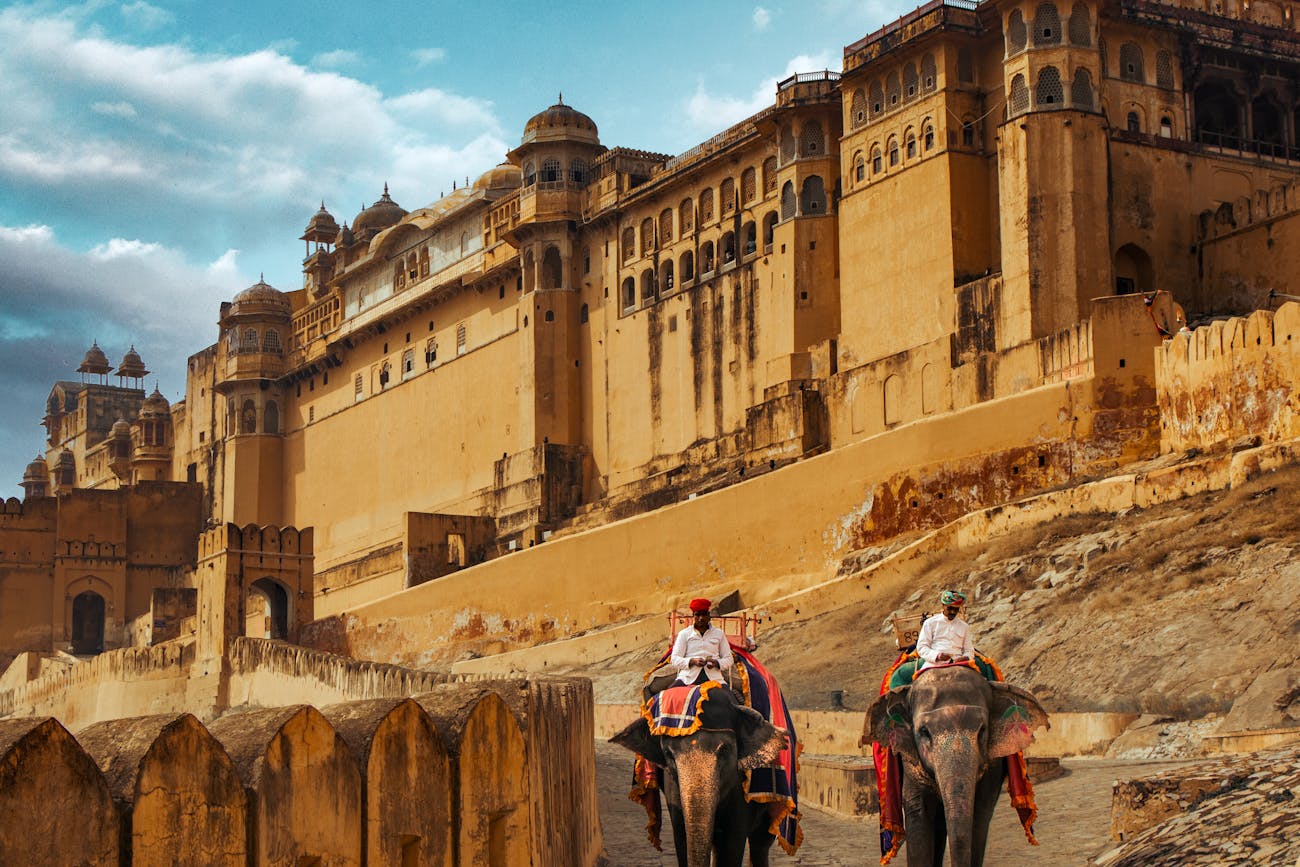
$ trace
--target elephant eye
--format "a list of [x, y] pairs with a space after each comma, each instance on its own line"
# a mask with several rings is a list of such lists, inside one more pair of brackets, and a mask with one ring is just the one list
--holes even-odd
[[922, 725], [919, 730], [919, 733], [923, 739], [927, 740], [931, 740], [931, 734], [927, 726]]

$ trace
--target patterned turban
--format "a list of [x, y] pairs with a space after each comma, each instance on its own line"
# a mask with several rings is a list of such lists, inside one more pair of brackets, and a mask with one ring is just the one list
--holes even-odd
[[942, 605], [947, 606], [951, 605], [962, 606], [966, 603], [967, 599], [966, 595], [960, 591], [950, 590], [944, 590], [941, 594], [940, 601]]
[[705, 598], [695, 598], [688, 604], [691, 611], [697, 614], [710, 612], [711, 604], [709, 599]]

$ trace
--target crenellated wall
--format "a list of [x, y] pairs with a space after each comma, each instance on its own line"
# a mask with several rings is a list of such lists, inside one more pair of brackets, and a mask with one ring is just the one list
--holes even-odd
[[1197, 238], [1205, 297], [1211, 310], [1237, 311], [1272, 307], [1270, 293], [1300, 295], [1300, 181], [1293, 181], [1221, 204], [1216, 210], [1201, 212], [1197, 227]]
[[1157, 351], [1157, 375], [1162, 451], [1171, 452], [1193, 448], [1204, 449], [1220, 448], [1248, 437], [1271, 443], [1300, 436], [1300, 394], [1296, 388], [1300, 377], [1300, 304], [1288, 301], [1273, 312], [1263, 309], [1243, 318], [1223, 319], [1173, 337]]

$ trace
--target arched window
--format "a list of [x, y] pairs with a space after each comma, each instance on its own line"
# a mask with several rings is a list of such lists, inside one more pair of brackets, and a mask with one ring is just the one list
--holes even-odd
[[666, 258], [660, 265], [660, 274], [659, 281], [665, 293], [673, 292], [675, 286], [674, 275], [674, 265], [671, 258]]
[[933, 149], [935, 142], [935, 133], [933, 125], [927, 121], [923, 129], [922, 138], [924, 151], [929, 151]]
[[655, 249], [655, 231], [654, 220], [647, 217], [641, 222], [641, 255], [645, 256]]
[[1138, 111], [1128, 111], [1126, 118], [1126, 130], [1131, 133], [1141, 133], [1141, 121]]
[[264, 433], [271, 434], [277, 434], [280, 432], [278, 412], [278, 404], [274, 401], [267, 401], [264, 408], [263, 425]]
[[694, 256], [692, 251], [688, 250], [681, 255], [679, 262], [679, 273], [682, 281], [687, 282], [694, 279]]
[[1060, 44], [1061, 40], [1061, 28], [1059, 15], [1056, 6], [1051, 3], [1044, 3], [1039, 5], [1035, 13], [1033, 42], [1035, 46]]
[[274, 329], [267, 329], [263, 337], [263, 351], [270, 353], [279, 353], [283, 350], [278, 330]]
[[659, 238], [661, 243], [666, 244], [673, 239], [673, 212], [671, 208], [665, 208], [661, 213], [659, 217]]
[[241, 348], [244, 351], [256, 352], [259, 348], [258, 333], [256, 328], [245, 328], [243, 335], [243, 339]]
[[535, 163], [531, 160], [527, 160], [523, 166], [523, 182], [524, 186], [531, 186], [535, 184], [536, 180], [536, 170]]
[[961, 137], [962, 145], [966, 147], [975, 147], [975, 121], [969, 117], [963, 120], [961, 132]]
[[770, 211], [763, 217], [763, 242], [765, 251], [769, 250], [773, 247], [774, 231], [775, 227], [778, 221], [778, 214], [774, 211]]
[[887, 144], [888, 158], [890, 167], [898, 166], [900, 160], [900, 150], [897, 138], [891, 136]]
[[560, 161], [554, 158], [548, 158], [542, 161], [541, 175], [540, 180], [543, 182], [557, 182], [563, 179]]
[[757, 232], [755, 223], [751, 221], [743, 223], [741, 231], [742, 256], [753, 254], [757, 252]]
[[903, 84], [904, 100], [909, 102], [916, 98], [919, 94], [919, 81], [916, 66], [909, 62], [904, 66], [903, 73]]
[[1040, 71], [1036, 90], [1037, 104], [1038, 108], [1062, 108], [1064, 103], [1063, 92], [1063, 87], [1058, 69], [1053, 66], [1047, 66]]
[[719, 242], [719, 248], [722, 264], [725, 265], [733, 262], [736, 258], [736, 250], [735, 237], [733, 232], [725, 232]]
[[562, 260], [560, 252], [556, 246], [549, 246], [544, 253], [542, 268], [542, 286], [546, 289], [558, 289], [563, 287], [564, 280]]
[[914, 159], [917, 155], [917, 139], [914, 131], [909, 128], [905, 134], [905, 151], [906, 159]]
[[1162, 50], [1157, 53], [1156, 68], [1156, 83], [1159, 88], [1172, 89], [1175, 87], [1172, 54], [1168, 51]]
[[1160, 136], [1164, 138], [1173, 138], [1173, 122], [1171, 118], [1167, 116], [1162, 116], [1160, 122]]
[[757, 193], [756, 172], [753, 167], [749, 167], [743, 170], [741, 177], [741, 202], [748, 204], [755, 200]]
[[781, 197], [781, 220], [787, 220], [793, 218], [796, 213], [796, 198], [792, 181], [786, 181], [782, 188]]
[[621, 245], [622, 249], [622, 259], [625, 263], [632, 260], [636, 255], [635, 232], [634, 228], [629, 226], [624, 229], [622, 233]]
[[714, 245], [712, 241], [707, 241], [701, 247], [701, 274], [704, 275], [710, 274], [714, 269], [715, 264], [714, 257]]
[[884, 92], [883, 87], [880, 81], [876, 80], [869, 85], [870, 101], [870, 119], [874, 120], [884, 112]]
[[1069, 38], [1071, 44], [1079, 46], [1091, 46], [1092, 29], [1090, 13], [1084, 3], [1075, 3], [1072, 8], [1069, 23]]
[[585, 303], [581, 305], [579, 319], [580, 324], [585, 324], [589, 322], [589, 305]]
[[359, 401], [363, 399], [364, 395], [364, 379], [362, 373], [359, 372], [354, 375], [354, 401]]
[[635, 280], [631, 277], [627, 277], [623, 282], [621, 296], [622, 306], [625, 312], [634, 309], [636, 305], [636, 295]]
[[1026, 26], [1020, 9], [1014, 9], [1009, 16], [1007, 28], [1007, 55], [1013, 55], [1023, 50], [1026, 46]]
[[692, 200], [690, 198], [682, 199], [678, 209], [679, 225], [683, 237], [689, 232], [693, 230], [694, 224], [694, 213]]
[[457, 357], [464, 354], [468, 351], [467, 334], [467, 326], [463, 323], [459, 323], [456, 328], [456, 343]]
[[85, 590], [77, 595], [72, 601], [72, 628], [71, 641], [73, 653], [77, 655], [97, 654], [103, 651], [105, 627], [105, 600], [101, 595], [91, 590]]
[[804, 215], [811, 215], [822, 214], [826, 212], [826, 197], [824, 183], [821, 177], [817, 175], [811, 175], [804, 180], [801, 195], [801, 210]]
[[772, 193], [776, 190], [777, 180], [777, 162], [775, 157], [769, 157], [764, 160], [762, 169], [763, 175], [763, 189], [765, 195]]
[[865, 124], [867, 119], [867, 106], [866, 95], [862, 88], [857, 88], [853, 93], [850, 106], [850, 115], [849, 120], [851, 128], [856, 128]]
[[241, 411], [241, 419], [240, 432], [243, 434], [251, 434], [256, 432], [256, 408], [253, 400], [249, 399], [244, 401]]
[[586, 161], [580, 158], [574, 158], [570, 164], [570, 181], [578, 185], [585, 185], [588, 174], [588, 169]]
[[1093, 107], [1092, 85], [1089, 71], [1085, 68], [1081, 67], [1076, 70], [1071, 89], [1071, 103], [1073, 108], [1092, 111]]
[[882, 400], [883, 420], [886, 425], [893, 425], [901, 421], [902, 385], [901, 377], [897, 374], [892, 374], [885, 379], [882, 385]]
[[814, 120], [809, 120], [803, 126], [801, 138], [801, 153], [805, 155], [819, 155], [825, 152], [825, 139], [823, 129], [820, 123]]
[[1153, 288], [1152, 283], [1153, 270], [1150, 256], [1140, 247], [1133, 244], [1126, 244], [1115, 253], [1114, 272], [1116, 283], [1116, 295], [1123, 295], [1149, 291]]
[[921, 84], [923, 93], [929, 93], [937, 90], [937, 71], [936, 62], [933, 54], [928, 53], [923, 56], [921, 63]]
[[[425, 361], [427, 367], [433, 367], [437, 359], [437, 344], [435, 338], [431, 338], [426, 341], [425, 348]], [[360, 380], [358, 380], [358, 385], [360, 384]]]
[[957, 60], [958, 81], [961, 83], [974, 83], [974, 67], [971, 50], [968, 46], [964, 46], [958, 49]]
[[733, 178], [725, 178], [722, 183], [719, 190], [720, 209], [723, 216], [733, 213], [736, 207], [735, 184]]
[[1015, 117], [1027, 111], [1029, 107], [1029, 94], [1024, 75], [1017, 73], [1012, 79], [1009, 103], [1008, 105], [1011, 117]]
[[899, 76], [897, 72], [891, 72], [887, 77], [886, 86], [887, 108], [892, 109], [900, 103], [901, 97], [901, 86]]
[[782, 163], [787, 164], [795, 159], [797, 152], [797, 146], [792, 128], [787, 125], [782, 128], [780, 142], [780, 154]]
[[1133, 43], [1125, 43], [1121, 46], [1120, 57], [1120, 79], [1142, 83], [1144, 82], [1143, 59], [1141, 48]]
[[423, 245], [420, 250], [419, 261], [419, 272], [421, 277], [427, 277], [430, 273], [430, 259], [428, 245]]
[[873, 144], [871, 151], [871, 169], [873, 176], [882, 172], [883, 165], [882, 153], [879, 144]]
[[711, 188], [707, 188], [699, 194], [699, 212], [701, 225], [706, 225], [714, 218], [714, 205], [713, 192]]
[[[285, 587], [273, 579], [266, 577], [253, 582], [249, 586], [250, 596], [256, 595], [261, 598], [265, 613], [265, 625], [261, 634], [255, 634], [250, 637], [284, 640], [289, 639], [289, 594]], [[248, 604], [251, 608], [256, 602], [251, 599]]]
[[392, 277], [392, 282], [394, 291], [400, 291], [405, 287], [406, 279], [403, 266], [403, 262], [400, 259], [394, 263]]
[[852, 180], [853, 185], [863, 182], [866, 177], [865, 160], [861, 152], [856, 152], [853, 159]]

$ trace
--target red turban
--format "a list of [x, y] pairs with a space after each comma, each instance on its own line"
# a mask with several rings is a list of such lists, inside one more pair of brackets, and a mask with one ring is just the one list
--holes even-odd
[[695, 598], [689, 604], [690, 610], [696, 614], [709, 612], [711, 605], [710, 600], [705, 598]]

